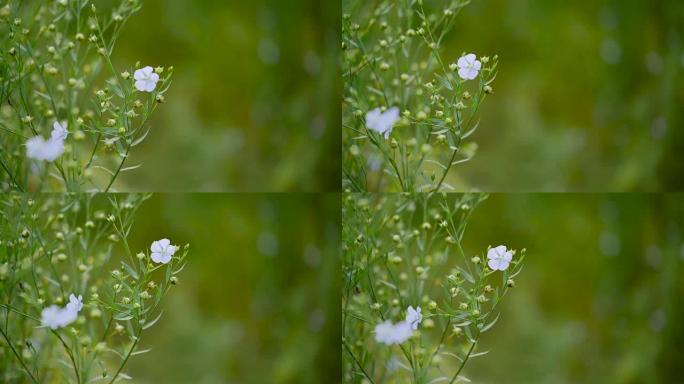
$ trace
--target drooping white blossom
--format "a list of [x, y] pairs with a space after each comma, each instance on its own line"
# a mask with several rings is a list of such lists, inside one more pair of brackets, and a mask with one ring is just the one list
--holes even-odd
[[146, 66], [134, 72], [135, 85], [136, 89], [142, 92], [152, 92], [155, 88], [159, 79], [159, 75], [155, 72], [151, 66]]
[[51, 133], [51, 140], [60, 140], [63, 142], [66, 138], [68, 134], [67, 127], [67, 122], [59, 123], [61, 122], [55, 121], [53, 124], [53, 129]]
[[493, 270], [498, 270], [503, 271], [507, 269], [512, 259], [513, 255], [511, 251], [508, 251], [506, 247], [501, 245], [494, 248], [490, 248], [487, 253], [488, 263], [489, 267]]
[[381, 134], [387, 139], [391, 133], [393, 125], [399, 120], [399, 108], [395, 107], [391, 107], [383, 113], [380, 108], [376, 108], [366, 113], [366, 125], [368, 128]]
[[83, 307], [82, 298], [80, 294], [77, 298], [73, 293], [69, 297], [70, 301], [64, 308], [54, 305], [44, 308], [41, 313], [41, 321], [42, 325], [51, 329], [56, 329], [64, 327], [74, 322], [77, 318], [80, 311]]
[[476, 78], [481, 68], [481, 62], [477, 59], [475, 54], [471, 53], [466, 55], [459, 58], [457, 62], [458, 73], [461, 78], [465, 80], [471, 80]]
[[63, 154], [64, 148], [63, 143], [59, 141], [47, 140], [40, 136], [36, 136], [29, 139], [26, 143], [26, 156], [32, 159], [46, 161], [53, 161]]
[[56, 121], [53, 125], [53, 128], [50, 139], [46, 140], [40, 135], [30, 138], [26, 143], [26, 154], [28, 158], [44, 161], [53, 161], [63, 154], [64, 150], [64, 142], [68, 134], [66, 127], [66, 123], [60, 123]]
[[73, 294], [72, 293], [69, 297], [69, 302], [66, 306], [66, 308], [74, 311], [78, 312], [83, 308], [82, 295], [80, 295], [77, 297]]
[[420, 306], [414, 309], [411, 305], [407, 309], [407, 313], [405, 321], [410, 324], [412, 330], [417, 330], [418, 326], [422, 320], [422, 315]]
[[413, 332], [409, 323], [405, 321], [401, 321], [398, 323], [394, 324], [390, 320], [377, 324], [375, 328], [375, 341], [388, 345], [400, 344], [408, 340], [412, 336]]
[[156, 263], [160, 263], [165, 264], [169, 262], [176, 251], [177, 247], [170, 244], [170, 240], [165, 238], [160, 240], [153, 242], [150, 248], [151, 252], [151, 259]]
[[55, 329], [59, 328], [62, 321], [60, 320], [62, 309], [55, 305], [51, 305], [51, 306], [44, 308], [41, 313], [41, 321], [42, 325], [50, 328]]

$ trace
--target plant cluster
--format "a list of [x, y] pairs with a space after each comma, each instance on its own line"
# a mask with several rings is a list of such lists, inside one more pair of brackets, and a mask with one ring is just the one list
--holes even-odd
[[474, 156], [477, 146], [475, 142], [468, 141], [479, 125], [478, 111], [486, 96], [493, 92], [492, 83], [497, 73], [498, 57], [479, 56], [464, 53], [459, 57], [442, 53], [445, 38], [456, 23], [456, 16], [469, 0], [434, 1], [412, 0], [370, 2], [358, 0], [344, 0], [343, 5], [342, 40], [342, 60], [344, 85], [342, 122], [343, 126], [343, 187], [349, 191], [395, 190], [402, 191], [432, 191], [455, 189], [445, 181], [453, 166], [468, 161]]
[[455, 195], [420, 193], [376, 197], [360, 194], [348, 195], [343, 205], [343, 248], [342, 337], [344, 382], [355, 383], [403, 382], [422, 383], [468, 381], [462, 372], [468, 360], [486, 354], [478, 348], [480, 335], [490, 330], [499, 319], [498, 305], [516, 283], [515, 279], [522, 269], [526, 251], [509, 250], [504, 246], [489, 247], [482, 253], [466, 253], [461, 245], [465, 230], [473, 211], [487, 196], [482, 194]]
[[0, 32], [4, 37], [0, 42], [0, 177], [0, 191], [109, 191], [120, 173], [136, 169], [140, 165], [124, 166], [132, 148], [143, 142], [150, 130], [149, 119], [156, 107], [164, 101], [164, 95], [168, 89], [173, 68], [142, 66], [138, 63], [118, 71], [112, 60], [112, 54], [125, 22], [141, 8], [140, 0], [121, 0], [108, 12], [99, 12], [92, 0], [19, 1], [9, 0], [0, 5]]
[[131, 358], [150, 350], [140, 348], [142, 334], [162, 317], [161, 303], [171, 288], [179, 282], [177, 274], [184, 268], [189, 246], [176, 247], [167, 238], [152, 242], [148, 250], [134, 251], [129, 242], [136, 212], [148, 195], [103, 195], [83, 194], [39, 195], [33, 198], [24, 194], [5, 195], [0, 202], [0, 349], [0, 381], [4, 383], [24, 382], [41, 383], [59, 382], [82, 383], [102, 382], [112, 383], [129, 377], [122, 369]]

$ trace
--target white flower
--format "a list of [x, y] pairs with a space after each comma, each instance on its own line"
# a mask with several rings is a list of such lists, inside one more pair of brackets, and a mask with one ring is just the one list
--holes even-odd
[[410, 325], [413, 330], [416, 330], [418, 326], [422, 320], [421, 308], [419, 307], [418, 306], [415, 310], [412, 306], [408, 306], [407, 313], [405, 321]]
[[155, 72], [151, 66], [146, 66], [146, 67], [139, 69], [134, 72], [135, 86], [139, 91], [147, 92], [151, 92], [155, 89], [156, 85], [159, 80], [159, 75]]
[[40, 136], [36, 136], [29, 139], [26, 143], [26, 153], [27, 157], [38, 160], [53, 161], [63, 154], [64, 150], [64, 142], [61, 140], [52, 140], [54, 139], [46, 140]]
[[475, 54], [470, 53], [458, 59], [457, 64], [458, 69], [458, 73], [461, 78], [465, 80], [471, 80], [476, 78], [481, 68], [481, 61], [477, 60]]
[[389, 345], [400, 344], [409, 339], [413, 333], [411, 326], [408, 322], [404, 321], [394, 324], [388, 320], [384, 322], [377, 324], [374, 332], [376, 341], [382, 343]]
[[385, 139], [387, 139], [392, 131], [392, 127], [397, 120], [399, 120], [399, 110], [397, 107], [393, 107], [383, 112], [381, 112], [380, 108], [376, 108], [366, 113], [366, 126], [370, 129], [384, 135]]
[[78, 312], [72, 309], [66, 308], [61, 308], [55, 305], [53, 305], [44, 309], [41, 313], [41, 321], [42, 325], [54, 330], [55, 329], [67, 326], [76, 320], [78, 316]]
[[77, 312], [79, 312], [83, 309], [82, 294], [77, 297], [73, 294], [72, 293], [69, 297], [69, 302], [66, 306], [67, 309]]
[[41, 321], [42, 325], [48, 327], [52, 329], [56, 329], [60, 327], [60, 323], [59, 318], [61, 310], [58, 306], [53, 305], [43, 309], [41, 313]]
[[54, 330], [55, 329], [67, 326], [76, 320], [80, 311], [81, 311], [83, 307], [82, 297], [80, 294], [77, 298], [74, 294], [70, 294], [69, 299], [69, 303], [63, 308], [53, 305], [43, 309], [41, 313], [41, 319], [42, 325], [50, 328]]
[[151, 256], [152, 260], [156, 263], [161, 263], [165, 264], [169, 262], [177, 249], [177, 246], [170, 245], [170, 241], [165, 238], [160, 240], [153, 242], [150, 248], [151, 252], [152, 252]]
[[57, 120], [53, 125], [53, 128], [50, 139], [46, 140], [41, 136], [36, 136], [29, 139], [26, 143], [26, 151], [27, 157], [38, 160], [53, 161], [63, 154], [64, 150], [64, 141], [68, 135], [66, 122], [60, 124]]
[[512, 252], [508, 251], [506, 247], [501, 245], [494, 248], [490, 248], [487, 255], [489, 267], [493, 270], [498, 270], [503, 271], [507, 269], [512, 259]]
[[51, 133], [51, 139], [49, 140], [53, 140], [57, 141], [58, 140], [63, 142], [66, 138], [68, 134], [67, 127], [67, 123], [65, 122], [61, 123], [57, 121], [56, 120], [53, 124], [53, 129]]

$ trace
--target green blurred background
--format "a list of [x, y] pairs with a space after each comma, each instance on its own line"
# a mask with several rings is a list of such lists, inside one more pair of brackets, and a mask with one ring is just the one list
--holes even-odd
[[[446, 38], [443, 54], [454, 60], [464, 52], [473, 52], [480, 56], [499, 54], [499, 74], [493, 85], [495, 94], [486, 101], [481, 109], [482, 123], [473, 138], [479, 145], [479, 152], [472, 161], [458, 166], [447, 181], [461, 190], [477, 189], [491, 191], [671, 191], [684, 189], [684, 111], [684, 2], [677, 0], [649, 1], [627, 0], [577, 1], [549, 0], [478, 0], [465, 7], [457, 18], [456, 27]], [[443, 2], [431, 2], [432, 7]]]
[[468, 362], [464, 374], [476, 383], [681, 383], [681, 364], [684, 358], [684, 205], [684, 195], [626, 194], [494, 194], [476, 209], [464, 237], [464, 250], [468, 253], [502, 244], [518, 249], [527, 248], [528, 254], [522, 273], [516, 278], [516, 287], [502, 303], [500, 320], [491, 331], [483, 335], [479, 349], [492, 351]]
[[[117, 182], [117, 191], [334, 191], [339, 190], [340, 166], [339, 72], [336, 65], [339, 48], [340, 5], [335, 2], [308, 0], [279, 1], [275, 0], [235, 1], [198, 0], [144, 0], [142, 10], [131, 18], [126, 26], [114, 51], [115, 64], [122, 69], [139, 61], [144, 65], [175, 66], [173, 83], [163, 106], [153, 116], [152, 131], [145, 142], [130, 157], [128, 165], [143, 163], [143, 167], [125, 174]], [[97, 1], [99, 9], [106, 9], [111, 0]]]
[[138, 383], [328, 383], [339, 381], [341, 374], [339, 348], [340, 329], [339, 316], [339, 250], [340, 197], [335, 194], [301, 194], [295, 195], [256, 194], [156, 194], [141, 207], [132, 230], [131, 247], [145, 250], [153, 240], [167, 236], [174, 244], [191, 244], [187, 267], [179, 275], [180, 283], [166, 296], [163, 318], [142, 337], [141, 349], [152, 348], [150, 352], [134, 357], [125, 370]]

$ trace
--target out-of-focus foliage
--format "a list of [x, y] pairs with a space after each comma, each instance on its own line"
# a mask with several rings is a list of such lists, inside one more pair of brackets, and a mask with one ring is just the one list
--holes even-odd
[[681, 381], [681, 362], [684, 357], [684, 216], [684, 195], [533, 195], [507, 195], [493, 194], [474, 214], [464, 238], [464, 249], [471, 249], [495, 242], [515, 247], [526, 245], [529, 255], [524, 269], [525, 279], [517, 284], [513, 295], [502, 306], [502, 321], [481, 342], [495, 346], [486, 358], [470, 361], [464, 372], [475, 383], [671, 383]]
[[565, 190], [611, 191], [638, 190], [673, 190], [684, 188], [684, 155], [684, 112], [684, 2], [675, 0], [665, 1], [610, 0], [606, 1], [476, 0], [463, 9], [453, 30], [444, 41], [444, 55], [456, 57], [463, 51], [481, 54], [498, 53], [500, 58], [499, 74], [492, 95], [481, 110], [482, 122], [472, 138], [480, 144], [477, 157], [452, 171], [446, 181], [460, 190], [516, 191]]
[[139, 383], [310, 383], [337, 382], [341, 378], [339, 345], [340, 333], [339, 306], [339, 251], [340, 195], [328, 195], [156, 194], [141, 207], [131, 234], [133, 243], [146, 244], [149, 238], [166, 237], [175, 242], [192, 241], [192, 254], [174, 291], [175, 298], [166, 301], [163, 318], [149, 333], [143, 347], [153, 349], [130, 363], [128, 373]]
[[187, 1], [145, 0], [141, 11], [129, 21], [119, 40], [114, 61], [120, 65], [138, 61], [146, 65], [174, 66], [173, 92], [167, 94], [163, 113], [158, 113], [152, 120], [152, 130], [146, 141], [129, 160], [131, 164], [144, 163], [143, 167], [120, 177], [118, 191], [272, 191], [295, 190], [303, 191], [338, 190], [340, 177], [339, 74], [336, 63], [339, 50], [340, 9], [338, 3], [309, 0], [282, 1], [262, 0], [246, 2], [205, 0]]

